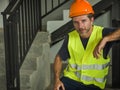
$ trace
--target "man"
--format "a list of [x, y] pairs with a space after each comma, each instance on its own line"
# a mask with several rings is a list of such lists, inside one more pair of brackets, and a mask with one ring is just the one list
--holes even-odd
[[[100, 26], [93, 25], [94, 19], [93, 14], [94, 16], [94, 12], [91, 5], [85, 0], [75, 0], [72, 4], [70, 8], [70, 17], [72, 18], [75, 29], [66, 36], [63, 44], [61, 48], [55, 58], [54, 64], [54, 68], [55, 80], [54, 90], [100, 90], [104, 89], [109, 68], [110, 58], [108, 54], [109, 50], [113, 44], [119, 40], [120, 40], [120, 29], [109, 28], [105, 28]], [[67, 59], [68, 63], [68, 64], [65, 70], [64, 69], [64, 74], [62, 78], [60, 78], [60, 76], [62, 65], [62, 61], [66, 61]]]

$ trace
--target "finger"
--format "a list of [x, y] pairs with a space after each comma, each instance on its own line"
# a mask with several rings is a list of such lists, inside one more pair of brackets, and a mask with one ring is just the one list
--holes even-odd
[[93, 53], [93, 56], [97, 59], [98, 59], [100, 55], [98, 51], [96, 49]]
[[98, 59], [100, 55], [99, 53], [96, 53], [96, 58]]
[[98, 58], [98, 56], [96, 52], [94, 55], [94, 56], [97, 60]]
[[61, 88], [60, 84], [57, 88], [57, 90], [60, 90], [60, 86]]
[[100, 55], [101, 55], [101, 48], [99, 48], [97, 53]]
[[65, 88], [63, 84], [62, 85], [62, 90], [65, 90]]
[[97, 55], [96, 56], [97, 51], [96, 53], [96, 47], [93, 52], [93, 55], [96, 59]]

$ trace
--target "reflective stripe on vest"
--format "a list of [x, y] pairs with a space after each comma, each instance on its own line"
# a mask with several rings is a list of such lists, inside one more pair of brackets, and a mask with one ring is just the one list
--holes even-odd
[[76, 69], [77, 70], [85, 70], [90, 69], [88, 70], [92, 69], [93, 71], [93, 69], [98, 70], [102, 70], [109, 66], [110, 65], [109, 61], [108, 63], [101, 65], [93, 64], [95, 65], [80, 65], [82, 66], [75, 64], [71, 64], [71, 67]]
[[76, 76], [82, 79], [82, 80], [91, 81], [95, 81], [101, 83], [103, 83], [105, 80], [106, 76], [103, 78], [97, 78], [93, 77], [95, 78], [83, 75], [81, 76], [79, 72], [75, 72]]
[[[105, 80], [105, 78], [94, 78], [87, 76], [82, 75], [82, 78], [79, 72], [81, 70], [89, 70], [87, 69], [91, 70], [89, 69], [94, 70], [92, 69], [98, 70], [102, 70], [107, 67], [108, 67], [110, 63], [106, 63], [108, 64], [98, 65], [93, 64], [95, 65], [85, 65], [79, 66], [81, 65], [71, 64], [72, 69], [73, 68], [76, 68], [76, 73], [75, 71], [76, 76], [83, 79], [83, 80], [90, 81], [94, 80], [98, 82], [103, 83]], [[105, 75], [105, 77], [106, 77], [106, 76]]]

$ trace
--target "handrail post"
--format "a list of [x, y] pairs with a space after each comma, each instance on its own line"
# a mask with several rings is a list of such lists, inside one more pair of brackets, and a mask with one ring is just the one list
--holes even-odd
[[13, 83], [10, 82], [13, 80], [10, 79], [11, 75], [11, 68], [9, 68], [10, 64], [9, 60], [10, 56], [10, 48], [8, 39], [9, 37], [8, 26], [9, 22], [7, 20], [7, 14], [3, 13], [2, 12], [3, 16], [3, 25], [4, 29], [3, 27], [4, 31], [4, 41], [5, 45], [4, 43], [5, 47], [5, 57], [6, 71], [6, 78], [7, 82], [6, 80], [7, 88], [7, 90], [12, 90], [13, 88]]
[[42, 16], [41, 11], [42, 13], [41, 6], [41, 0], [38, 0], [39, 6], [39, 10], [38, 8], [40, 19], [40, 25], [39, 23], [40, 27], [39, 25], [40, 29], [39, 31], [42, 31]]

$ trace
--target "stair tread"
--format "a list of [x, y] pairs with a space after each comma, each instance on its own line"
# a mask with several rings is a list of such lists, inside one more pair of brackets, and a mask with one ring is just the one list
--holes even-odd
[[23, 75], [28, 75], [32, 74], [35, 70], [20, 70], [20, 74]]

